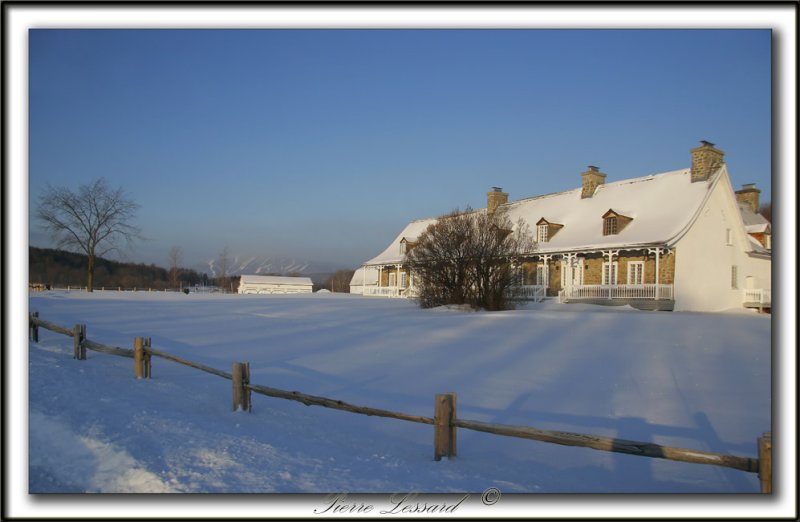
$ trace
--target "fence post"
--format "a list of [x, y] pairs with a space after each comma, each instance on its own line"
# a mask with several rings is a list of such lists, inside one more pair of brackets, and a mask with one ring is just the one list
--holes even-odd
[[152, 354], [146, 349], [151, 347], [151, 337], [144, 338], [143, 347], [143, 376], [148, 379], [152, 378]]
[[759, 469], [758, 474], [761, 486], [761, 493], [772, 494], [772, 443], [771, 432], [765, 432], [762, 437], [758, 438]]
[[243, 405], [243, 374], [242, 365], [238, 362], [234, 362], [232, 365], [232, 401], [233, 411], [238, 411]]
[[249, 362], [243, 362], [242, 376], [243, 390], [243, 408], [245, 411], [252, 412], [252, 403], [251, 399], [252, 391], [246, 386], [250, 384], [250, 367]]
[[232, 364], [232, 385], [233, 411], [251, 411], [251, 391], [246, 386], [249, 382], [250, 373], [248, 362], [237, 362]]
[[81, 325], [80, 336], [80, 341], [79, 352], [81, 360], [86, 360], [87, 356], [87, 349], [85, 341], [87, 337], [86, 332], [87, 328], [85, 324]]
[[136, 379], [141, 379], [143, 376], [143, 358], [144, 354], [143, 345], [143, 338], [138, 336], [134, 339], [134, 371]]
[[[37, 343], [39, 342], [38, 331], [38, 325], [31, 320], [29, 323], [29, 339]], [[39, 314], [38, 312], [33, 312], [31, 315], [32, 318], [38, 318]]]
[[434, 461], [440, 461], [442, 456], [452, 457], [456, 455], [456, 427], [452, 424], [456, 417], [456, 393], [447, 393], [445, 394], [437, 394], [435, 400], [434, 429]]
[[86, 336], [86, 326], [84, 325], [76, 324], [73, 329], [73, 358], [80, 360], [86, 360], [86, 349], [83, 342]]

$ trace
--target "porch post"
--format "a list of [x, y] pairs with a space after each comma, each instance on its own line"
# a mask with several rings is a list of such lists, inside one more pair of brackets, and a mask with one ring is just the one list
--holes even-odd
[[608, 289], [608, 300], [612, 299], [612, 272], [616, 277], [616, 273], [613, 269], [613, 257], [618, 254], [618, 251], [612, 251], [606, 251], [602, 252], [603, 257], [608, 256], [608, 275], [607, 279]]
[[383, 266], [379, 266], [378, 269], [379, 273], [378, 282], [378, 287], [382, 287], [382, 274]]
[[549, 287], [549, 263], [553, 256], [549, 254], [544, 254], [540, 256], [543, 261], [544, 271], [543, 269], [544, 283], [544, 298], [547, 294], [547, 290]]
[[660, 254], [663, 250], [659, 247], [654, 248], [649, 248], [647, 253], [654, 253], [656, 257], [655, 258], [655, 272], [656, 270], [655, 279], [655, 298], [656, 300], [660, 299], [659, 284], [660, 286], [660, 267], [659, 262], [660, 258]]
[[397, 296], [400, 296], [401, 284], [401, 265], [397, 264], [396, 266], [395, 264], [396, 270], [396, 284], [397, 288], [396, 292]]
[[366, 269], [367, 271], [366, 265], [362, 265], [362, 295], [366, 295]]
[[562, 259], [566, 261], [564, 268], [563, 278], [564, 284], [562, 289], [564, 292], [564, 297], [569, 299], [571, 291], [566, 289], [568, 288], [572, 289], [574, 276], [574, 265], [577, 254], [575, 253], [562, 254]]

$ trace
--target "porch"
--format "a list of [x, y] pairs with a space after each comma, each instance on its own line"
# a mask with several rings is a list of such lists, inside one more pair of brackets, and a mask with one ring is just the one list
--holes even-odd
[[771, 289], [745, 289], [743, 292], [743, 306], [746, 308], [757, 308], [762, 311], [767, 310], [771, 310]]
[[645, 310], [659, 310], [670, 311], [674, 309], [673, 284], [618, 284], [616, 285], [576, 285], [568, 286], [559, 291], [558, 297], [560, 303], [578, 302], [588, 304], [613, 305], [630, 305], [635, 308]]

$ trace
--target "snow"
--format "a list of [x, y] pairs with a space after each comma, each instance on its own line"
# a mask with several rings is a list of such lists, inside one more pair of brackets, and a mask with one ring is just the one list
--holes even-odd
[[[29, 309], [62, 326], [85, 322], [89, 339], [129, 348], [135, 335], [150, 336], [154, 348], [229, 372], [234, 361], [250, 361], [252, 383], [431, 417], [435, 393], [457, 391], [459, 418], [582, 433], [756, 457], [755, 439], [770, 428], [770, 317], [748, 313], [696, 314], [640, 312], [633, 309], [584, 305], [531, 304], [517, 311], [489, 313], [447, 308], [420, 310], [410, 301], [339, 295], [263, 297], [160, 293], [48, 293], [31, 296]], [[152, 380], [134, 380], [131, 360], [90, 351], [87, 361], [72, 360], [72, 339], [40, 328], [40, 343], [29, 344], [30, 492], [396, 492], [481, 492], [491, 485], [507, 492], [756, 492], [757, 476], [739, 471], [567, 447], [459, 430], [459, 456], [445, 463], [433, 461], [431, 426], [357, 415], [255, 395], [253, 413], [231, 412], [230, 381], [154, 357]]]

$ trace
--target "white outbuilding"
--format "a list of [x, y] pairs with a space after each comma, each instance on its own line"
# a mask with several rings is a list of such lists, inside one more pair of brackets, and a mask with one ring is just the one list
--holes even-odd
[[251, 275], [242, 275], [240, 280], [238, 294], [295, 294], [312, 293], [313, 284], [311, 279], [307, 277], [272, 276]]

